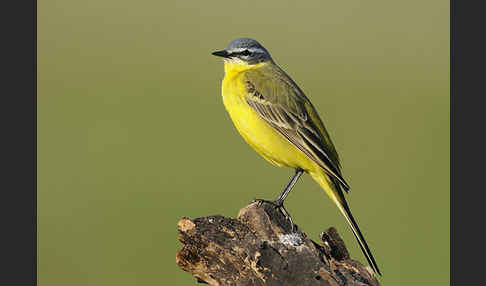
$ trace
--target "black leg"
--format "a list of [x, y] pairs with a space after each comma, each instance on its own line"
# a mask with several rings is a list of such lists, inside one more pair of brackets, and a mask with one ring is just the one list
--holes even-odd
[[283, 206], [284, 201], [304, 171], [301, 169], [296, 169], [296, 171], [294, 175], [292, 177], [290, 181], [278, 197], [274, 202], [275, 204], [279, 206]]
[[275, 201], [269, 201], [258, 199], [254, 201], [258, 201], [261, 203], [266, 202], [271, 204], [275, 206], [289, 221], [291, 225], [292, 231], [294, 230], [294, 225], [289, 213], [288, 212], [283, 205], [284, 202], [286, 198], [300, 177], [304, 172], [302, 169], [296, 169], [295, 173], [292, 177], [290, 181], [284, 189], [280, 194]]

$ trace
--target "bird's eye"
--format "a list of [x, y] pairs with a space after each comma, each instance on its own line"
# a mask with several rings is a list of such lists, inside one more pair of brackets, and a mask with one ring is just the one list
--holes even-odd
[[243, 50], [241, 53], [241, 55], [245, 56], [249, 56], [253, 53], [248, 50]]

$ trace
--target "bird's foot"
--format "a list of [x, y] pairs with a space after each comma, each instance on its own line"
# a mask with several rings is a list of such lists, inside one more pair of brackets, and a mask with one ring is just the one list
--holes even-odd
[[282, 201], [278, 200], [273, 201], [261, 199], [254, 199], [253, 202], [257, 202], [258, 204], [258, 206], [260, 206], [264, 203], [267, 203], [273, 205], [275, 209], [279, 210], [283, 215], [290, 223], [291, 227], [291, 231], [293, 232], [297, 230], [290, 215], [286, 209], [285, 208]]
[[257, 206], [261, 206], [263, 203], [267, 203], [272, 205], [276, 207], [277, 207], [277, 206], [274, 201], [261, 199], [253, 199], [252, 203], [256, 202], [259, 205]]

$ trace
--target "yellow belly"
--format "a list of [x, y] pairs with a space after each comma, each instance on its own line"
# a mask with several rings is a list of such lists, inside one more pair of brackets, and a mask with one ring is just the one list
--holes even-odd
[[223, 103], [238, 131], [248, 144], [267, 160], [275, 165], [296, 168], [300, 168], [307, 171], [316, 170], [317, 165], [303, 153], [286, 139], [267, 123], [249, 106], [244, 98], [244, 94], [246, 89], [242, 82], [236, 78], [231, 78], [225, 77], [222, 90]]

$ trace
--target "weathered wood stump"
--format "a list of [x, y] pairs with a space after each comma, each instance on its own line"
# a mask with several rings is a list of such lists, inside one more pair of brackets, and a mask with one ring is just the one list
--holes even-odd
[[178, 223], [179, 239], [184, 245], [182, 249], [176, 253], [176, 262], [181, 268], [194, 276], [199, 282], [214, 285], [358, 285], [379, 286], [379, 284], [369, 266], [365, 266], [350, 258], [346, 248], [336, 229], [332, 227], [321, 233], [322, 246], [311, 240], [296, 226], [295, 232], [291, 232], [291, 225], [282, 214], [271, 205], [266, 203], [261, 204], [254, 202], [241, 209], [236, 219], [217, 215], [193, 219], [183, 218]]

